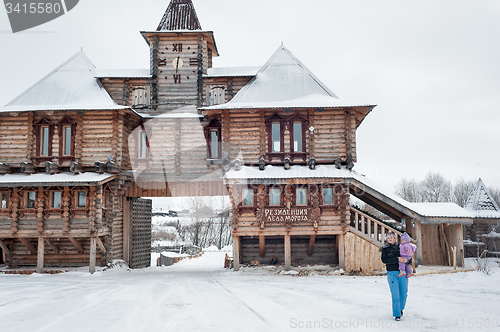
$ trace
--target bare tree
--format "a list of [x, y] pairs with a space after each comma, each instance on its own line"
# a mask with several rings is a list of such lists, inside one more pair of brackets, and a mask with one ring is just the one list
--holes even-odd
[[464, 207], [467, 202], [468, 199], [474, 189], [476, 185], [474, 181], [465, 181], [461, 179], [454, 185], [453, 190], [453, 195], [452, 200], [457, 204], [462, 207]]
[[396, 194], [402, 198], [410, 202], [422, 202], [423, 198], [422, 199], [421, 187], [419, 183], [412, 179], [410, 180], [404, 178], [397, 184], [396, 189]]
[[429, 172], [421, 183], [422, 197], [424, 202], [451, 202], [451, 197], [452, 187], [451, 182], [447, 180], [439, 173]]

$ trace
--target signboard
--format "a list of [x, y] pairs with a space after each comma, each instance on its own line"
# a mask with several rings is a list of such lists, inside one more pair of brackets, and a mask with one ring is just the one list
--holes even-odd
[[291, 209], [283, 208], [265, 208], [262, 218], [264, 223], [271, 222], [306, 222], [311, 221], [312, 209], [305, 207], [303, 208], [289, 208]]

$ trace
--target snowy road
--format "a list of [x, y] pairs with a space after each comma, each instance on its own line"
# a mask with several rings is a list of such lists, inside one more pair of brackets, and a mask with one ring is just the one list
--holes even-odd
[[496, 268], [492, 275], [476, 272], [440, 275], [419, 276], [411, 279], [408, 304], [402, 322], [396, 323], [391, 316], [389, 292], [385, 277], [314, 276], [302, 277], [273, 274], [265, 270], [244, 269], [238, 272], [222, 269], [224, 253], [206, 253], [201, 258], [181, 261], [173, 266], [129, 271], [123, 268], [116, 268], [92, 275], [78, 271], [55, 275], [0, 275], [0, 331], [242, 331], [248, 331], [375, 330], [396, 329], [416, 331], [440, 330], [447, 331], [468, 331], [472, 327], [478, 330], [499, 330], [500, 269]]

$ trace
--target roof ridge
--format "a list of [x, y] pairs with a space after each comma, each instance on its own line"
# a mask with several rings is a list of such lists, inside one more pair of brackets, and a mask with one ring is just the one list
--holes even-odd
[[31, 86], [15, 98], [5, 105], [6, 106], [10, 106], [33, 90], [40, 85], [45, 81], [52, 76], [62, 68], [79, 56], [83, 54], [84, 57], [91, 66], [91, 71], [95, 76], [96, 68], [93, 64], [88, 58], [82, 48], [80, 50], [64, 62], [54, 69], [47, 74]]

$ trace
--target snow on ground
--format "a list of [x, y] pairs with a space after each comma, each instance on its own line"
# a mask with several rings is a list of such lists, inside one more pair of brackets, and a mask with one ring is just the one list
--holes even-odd
[[337, 329], [346, 331], [383, 330], [390, 328], [398, 330], [425, 331], [437, 328], [444, 331], [497, 330], [500, 314], [498, 310], [500, 269], [494, 259], [490, 259], [493, 274], [488, 275], [480, 271], [417, 276], [410, 279], [409, 297], [402, 322], [395, 322], [391, 315], [391, 305], [388, 285], [385, 276], [370, 277], [310, 274], [302, 277], [298, 274], [278, 274], [279, 267], [245, 267], [236, 272], [222, 268], [225, 252], [207, 252], [199, 258], [183, 260], [171, 266], [132, 270], [120, 265], [91, 275], [83, 268], [56, 275], [0, 275], [0, 331], [138, 331], [316, 331]]

